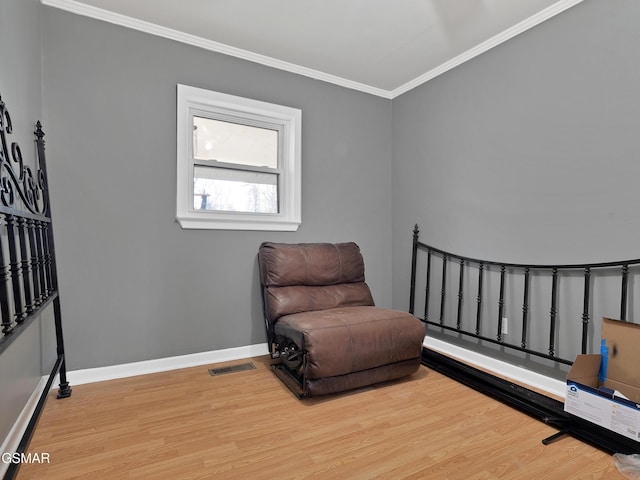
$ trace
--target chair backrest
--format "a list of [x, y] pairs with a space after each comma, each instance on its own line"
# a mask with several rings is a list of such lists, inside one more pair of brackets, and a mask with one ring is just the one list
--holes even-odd
[[266, 242], [260, 246], [258, 256], [261, 282], [263, 290], [265, 316], [268, 328], [274, 325], [281, 316], [301, 312], [321, 310], [345, 306], [358, 306], [375, 305], [370, 290], [365, 282], [364, 263], [359, 247], [354, 243], [318, 243], [290, 244]]

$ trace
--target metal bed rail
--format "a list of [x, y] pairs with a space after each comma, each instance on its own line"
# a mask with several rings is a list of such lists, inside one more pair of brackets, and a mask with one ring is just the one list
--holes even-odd
[[[596, 303], [603, 310], [602, 300], [606, 299], [607, 312], [618, 311], [620, 320], [628, 321], [635, 303], [640, 303], [640, 295], [635, 299], [633, 286], [640, 271], [640, 259], [605, 263], [542, 265], [508, 263], [482, 260], [458, 255], [427, 245], [419, 240], [419, 229], [417, 224], [413, 232], [410, 302], [409, 311], [435, 330], [450, 332], [551, 361], [555, 365], [571, 365], [576, 353], [591, 353], [598, 328], [590, 318], [596, 313]], [[421, 357], [424, 365], [500, 401], [558, 429], [557, 433], [541, 440], [545, 446], [567, 434], [610, 453], [640, 454], [640, 443], [564, 411], [562, 402], [539, 392], [491, 374], [484, 370], [425, 347]], [[516, 302], [521, 313], [519, 343], [506, 341], [503, 320], [504, 311], [514, 312]], [[532, 332], [543, 329], [544, 348], [532, 344]], [[548, 310], [547, 319], [532, 318], [531, 310], [540, 311], [540, 302]], [[558, 344], [558, 330], [568, 324], [567, 341]], [[424, 300], [422, 313], [415, 313], [418, 300]], [[561, 288], [562, 282], [567, 277], [572, 288]], [[469, 279], [473, 273], [475, 278], [471, 289]], [[465, 300], [470, 298], [472, 305], [465, 305]], [[487, 319], [489, 310], [495, 317]], [[511, 281], [514, 276], [520, 277], [517, 282]], [[604, 283], [595, 281], [604, 277]]]

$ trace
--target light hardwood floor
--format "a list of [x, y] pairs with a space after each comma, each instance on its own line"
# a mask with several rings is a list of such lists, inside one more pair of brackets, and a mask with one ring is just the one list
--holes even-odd
[[614, 466], [611, 456], [568, 436], [544, 447], [540, 442], [556, 430], [423, 366], [411, 378], [332, 397], [297, 400], [268, 369], [268, 356], [252, 359], [257, 369], [211, 377], [206, 366], [73, 387], [73, 396], [63, 400], [49, 399], [28, 451], [49, 454], [50, 464], [24, 464], [17, 479], [69, 480], [74, 479], [349, 479], [559, 479], [623, 479]]

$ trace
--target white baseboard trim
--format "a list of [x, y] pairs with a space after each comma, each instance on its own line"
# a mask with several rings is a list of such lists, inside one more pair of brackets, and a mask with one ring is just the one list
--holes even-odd
[[566, 384], [562, 381], [539, 374], [518, 366], [489, 357], [437, 339], [426, 336], [423, 345], [428, 348], [456, 359], [489, 371], [501, 377], [506, 377], [515, 382], [535, 388], [564, 399], [566, 392]]
[[[267, 343], [253, 345], [138, 362], [71, 371], [67, 373], [68, 380], [72, 386], [140, 375], [223, 362], [265, 355], [269, 353]], [[428, 348], [495, 373], [499, 375], [563, 398], [566, 390], [565, 383], [499, 360], [426, 336], [423, 345]], [[39, 382], [0, 448], [0, 452], [15, 452], [34, 412], [43, 389], [46, 385], [49, 376], [43, 376]], [[5, 474], [8, 464], [0, 463], [0, 478]], [[57, 388], [60, 379], [56, 378], [52, 385], [52, 389]]]
[[[246, 346], [179, 356], [158, 359], [104, 367], [85, 369], [67, 372], [67, 379], [72, 386], [133, 376], [230, 361], [269, 354], [267, 343]], [[43, 390], [46, 386], [49, 376], [45, 375], [40, 380], [2, 444], [0, 452], [7, 453], [12, 453], [16, 451], [24, 433], [35, 410]], [[10, 464], [0, 462], [0, 479], [4, 476]], [[59, 387], [59, 375], [57, 375], [51, 386], [52, 391]]]
[[[252, 345], [171, 357], [110, 366], [76, 370], [67, 372], [67, 377], [71, 386], [97, 382], [166, 371], [234, 360], [269, 354], [267, 343]], [[53, 385], [57, 388], [57, 381]]]
[[[49, 375], [42, 377], [26, 403], [17, 419], [0, 447], [0, 453], [12, 453], [16, 452], [33, 414], [35, 411], [41, 395], [47, 383]], [[0, 478], [3, 478], [10, 464], [0, 461]]]
[[[269, 353], [267, 343], [239, 347], [130, 363], [110, 366], [70, 371], [66, 375], [71, 386], [166, 371], [265, 355]], [[454, 358], [487, 370], [498, 375], [549, 393], [558, 397], [565, 398], [566, 386], [564, 382], [531, 371], [434, 338], [426, 336], [424, 342], [424, 346]], [[51, 388], [57, 388], [57, 378]]]

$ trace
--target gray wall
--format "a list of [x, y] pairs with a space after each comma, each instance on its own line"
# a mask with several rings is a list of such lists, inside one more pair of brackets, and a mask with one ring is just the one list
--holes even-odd
[[[124, 28], [43, 7], [44, 55], [44, 109], [48, 127], [47, 144], [68, 364], [71, 370], [202, 352], [265, 342], [256, 260], [257, 248], [263, 240], [292, 242], [353, 240], [360, 244], [367, 266], [367, 278], [378, 304], [391, 306], [391, 256], [390, 101]], [[180, 83], [302, 109], [302, 226], [294, 233], [182, 230], [175, 220], [176, 158], [176, 86]]]
[[[34, 125], [41, 115], [41, 7], [38, 0], [1, 0], [0, 5], [0, 87], [0, 94], [11, 116], [14, 133], [6, 137], [8, 142], [16, 142], [21, 146], [24, 162], [35, 166]], [[0, 367], [0, 439], [4, 440], [44, 373], [50, 371], [55, 360], [55, 338], [53, 334], [53, 317], [51, 309], [47, 309], [3, 352]]]
[[[510, 262], [559, 263], [594, 262], [637, 258], [640, 241], [640, 218], [637, 213], [640, 169], [638, 135], [640, 128], [640, 65], [638, 59], [640, 3], [632, 0], [586, 0], [579, 5], [392, 101], [393, 148], [392, 203], [394, 306], [406, 306], [408, 298], [411, 229], [418, 222], [423, 242], [465, 256]], [[604, 314], [617, 316], [617, 311], [593, 312], [594, 319]]]
[[[640, 229], [635, 212], [635, 182], [639, 168], [637, 145], [640, 68], [634, 48], [640, 40], [636, 25], [640, 7], [634, 0], [586, 0], [576, 7], [416, 89], [390, 101], [45, 7], [34, 0], [4, 0], [0, 5], [0, 87], [4, 99], [11, 102], [15, 130], [29, 133], [34, 119], [44, 114], [69, 369], [81, 369], [265, 342], [255, 257], [260, 241], [358, 241], [366, 257], [368, 279], [378, 304], [407, 309], [410, 241], [414, 222], [420, 223], [423, 241], [466, 255], [511, 261], [562, 262], [610, 260], [636, 256]], [[273, 233], [181, 230], [175, 221], [175, 84], [183, 83], [303, 109], [303, 224], [297, 233]], [[16, 381], [0, 370], [1, 434], [11, 425], [42, 372], [25, 353], [43, 351], [42, 335], [36, 325], [21, 341], [28, 346], [6, 362], [25, 369]]]

